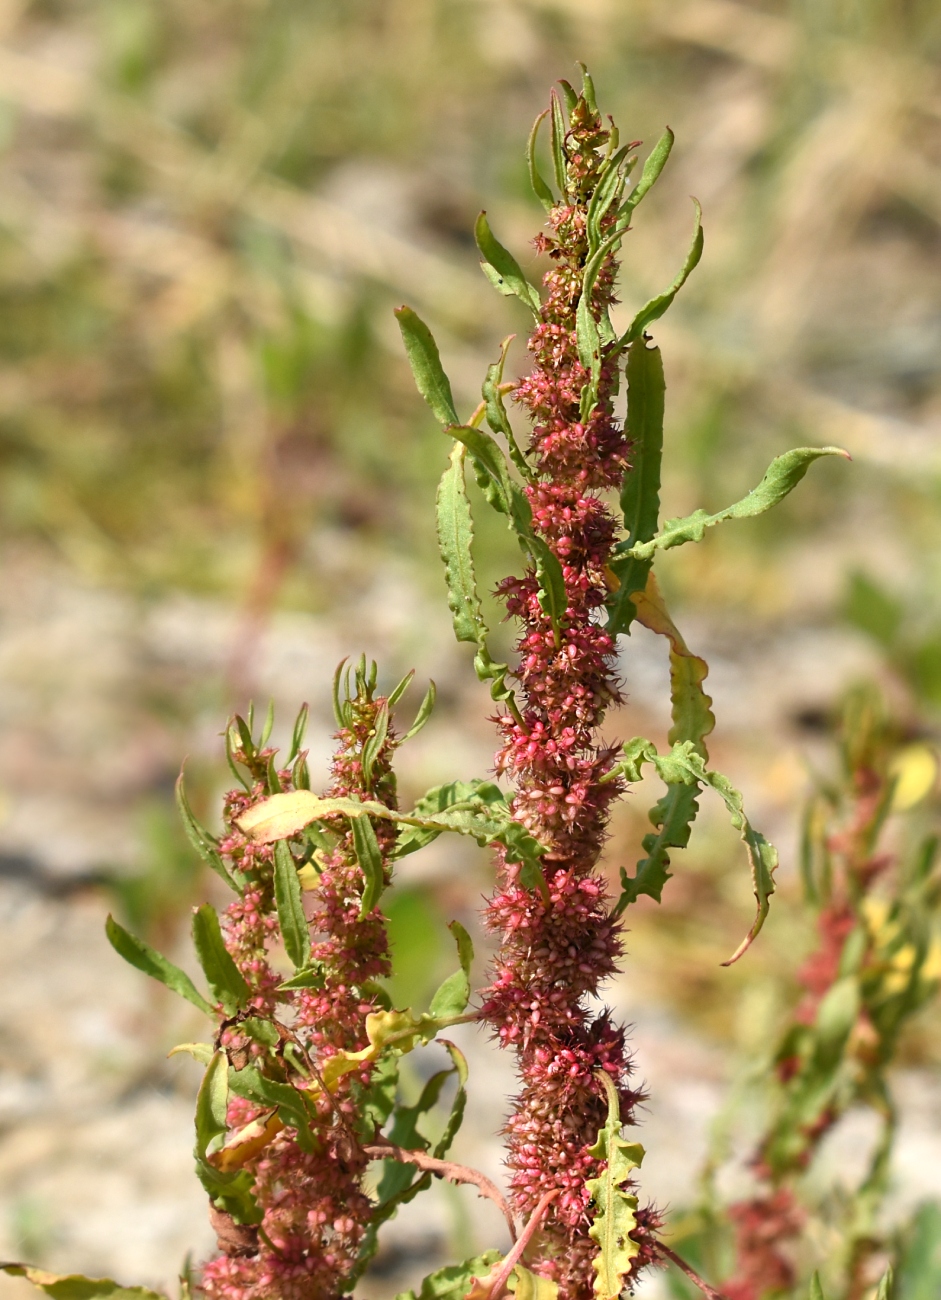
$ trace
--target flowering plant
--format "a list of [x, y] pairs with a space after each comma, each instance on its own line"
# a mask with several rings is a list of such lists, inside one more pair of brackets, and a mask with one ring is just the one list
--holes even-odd
[[[639, 1100], [624, 1030], [595, 1000], [622, 957], [623, 912], [642, 894], [658, 900], [670, 874], [670, 851], [686, 845], [704, 788], [719, 794], [743, 840], [756, 899], [756, 920], [729, 962], [741, 957], [762, 926], [774, 887], [775, 850], [746, 818], [740, 793], [708, 764], [706, 740], [714, 725], [703, 660], [690, 651], [668, 611], [651, 566], [658, 553], [701, 538], [715, 524], [761, 514], [790, 492], [814, 460], [838, 448], [798, 448], [776, 458], [754, 491], [718, 514], [658, 520], [665, 387], [661, 357], [646, 331], [664, 314], [701, 257], [703, 237], [698, 203], [691, 246], [675, 281], [617, 330], [612, 320], [619, 250], [637, 208], [666, 165], [674, 139], [667, 129], [631, 186], [637, 156], [599, 112], [588, 73], [579, 92], [563, 81], [534, 128], [527, 153], [533, 189], [547, 211], [547, 229], [534, 242], [549, 264], [540, 294], [480, 214], [475, 230], [484, 272], [500, 293], [517, 296], [533, 313], [532, 372], [518, 383], [504, 380], [509, 338], [485, 377], [480, 405], [462, 421], [428, 327], [406, 306], [396, 312], [419, 390], [452, 442], [438, 494], [437, 523], [456, 638], [475, 647], [474, 666], [496, 703], [497, 779], [440, 784], [405, 812], [397, 806], [394, 752], [427, 721], [434, 704], [433, 685], [404, 735], [397, 730], [398, 706], [410, 679], [381, 696], [374, 664], [338, 671], [334, 689], [337, 729], [332, 784], [322, 795], [309, 790], [302, 709], [284, 765], [270, 746], [271, 715], [256, 736], [252, 714], [229, 725], [225, 743], [236, 786], [226, 797], [220, 838], [199, 827], [179, 786], [180, 809], [194, 847], [236, 896], [221, 916], [207, 903], [193, 914], [193, 939], [210, 993], [113, 920], [108, 938], [123, 957], [189, 999], [216, 1024], [212, 1041], [180, 1046], [207, 1067], [196, 1106], [196, 1170], [209, 1196], [220, 1251], [194, 1283], [210, 1300], [318, 1300], [350, 1292], [369, 1266], [383, 1224], [436, 1176], [472, 1184], [501, 1207], [513, 1242], [425, 1278], [419, 1296], [499, 1300], [508, 1289], [544, 1300], [615, 1300], [652, 1263], [672, 1259], [709, 1296], [719, 1295], [660, 1239], [660, 1213], [639, 1201], [635, 1180], [644, 1149], [622, 1135]], [[459, 964], [424, 1012], [393, 1007], [383, 984], [391, 966], [381, 903], [397, 861], [447, 832], [494, 847], [498, 879], [484, 917], [497, 946], [489, 977], [470, 1012], [471, 938], [453, 922]], [[521, 1084], [506, 1124], [508, 1191], [447, 1158], [466, 1100], [467, 1070], [461, 1052], [441, 1034], [466, 1019], [484, 1024], [515, 1057]], [[605, 713], [620, 702], [616, 642], [636, 621], [667, 638], [673, 723], [666, 754], [642, 737], [617, 747], [598, 740]], [[491, 656], [473, 565], [468, 465], [489, 506], [502, 516], [523, 550], [523, 569], [496, 588], [519, 632], [513, 666]], [[599, 865], [611, 807], [649, 765], [666, 785], [634, 874], [623, 868], [614, 898]], [[448, 1054], [414, 1106], [401, 1102], [397, 1087], [401, 1056], [434, 1041]], [[14, 1265], [60, 1300], [124, 1293], [115, 1283], [59, 1278]], [[449, 1076], [458, 1086], [444, 1130], [434, 1138], [422, 1128]], [[537, 136], [547, 118], [554, 192], [539, 171]], [[532, 424], [525, 447], [517, 440], [505, 403], [510, 395]], [[281, 946], [295, 972], [283, 979], [271, 957]], [[626, 420], [615, 415], [622, 373], [626, 374]]]

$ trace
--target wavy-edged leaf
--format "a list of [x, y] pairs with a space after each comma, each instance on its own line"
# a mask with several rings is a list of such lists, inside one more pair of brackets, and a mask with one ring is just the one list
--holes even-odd
[[642, 842], [646, 855], [638, 862], [635, 875], [631, 878], [624, 867], [620, 870], [622, 892], [613, 913], [618, 916], [641, 895], [649, 896], [660, 903], [663, 888], [670, 876], [670, 850], [685, 848], [689, 842], [692, 825], [698, 812], [698, 786], [670, 785], [667, 792], [650, 811], [649, 818], [655, 830], [645, 836]]
[[[217, 913], [209, 903], [193, 910], [192, 935], [197, 955], [213, 994], [229, 1014], [247, 1005], [251, 995], [248, 985], [225, 946]], [[274, 798], [283, 798], [283, 795], [275, 795]]]
[[709, 758], [704, 739], [714, 730], [716, 719], [711, 709], [712, 699], [705, 692], [702, 685], [708, 674], [708, 666], [705, 660], [690, 651], [666, 608], [655, 575], [650, 572], [645, 590], [632, 592], [632, 601], [636, 608], [638, 621], [650, 630], [666, 638], [670, 646], [670, 665], [672, 725], [668, 738], [671, 745], [691, 740], [696, 750], [704, 759]]
[[475, 222], [475, 239], [483, 260], [481, 265], [488, 279], [504, 296], [516, 296], [531, 310], [538, 319], [542, 304], [538, 290], [529, 282], [515, 258], [494, 236], [487, 219], [486, 212], [482, 211]]
[[696, 789], [700, 784], [707, 785], [717, 793], [725, 804], [733, 826], [738, 830], [747, 852], [757, 907], [756, 918], [747, 936], [729, 959], [721, 964], [728, 966], [737, 961], [750, 946], [764, 924], [775, 888], [773, 876], [778, 864], [777, 851], [763, 835], [752, 827], [744, 811], [742, 796], [722, 774], [707, 769], [701, 753], [697, 752], [696, 741], [688, 740], [675, 744], [668, 754], [659, 756], [653, 743], [643, 738], [636, 738], [624, 746], [622, 758], [610, 775], [621, 775], [631, 783], [639, 780], [643, 766], [650, 762], [667, 785], [684, 785]]
[[432, 1153], [435, 1158], [442, 1159], [447, 1155], [463, 1121], [467, 1100], [468, 1063], [465, 1056], [455, 1044], [445, 1039], [436, 1040], [446, 1049], [452, 1060], [453, 1072], [456, 1076], [458, 1086], [449, 1116], [441, 1135], [434, 1147]]
[[463, 443], [456, 443], [450, 455], [449, 464], [440, 481], [437, 496], [437, 529], [440, 552], [444, 563], [448, 594], [448, 604], [451, 611], [455, 637], [460, 642], [470, 642], [481, 646], [488, 632], [483, 618], [472, 557], [473, 527], [470, 505], [466, 492], [464, 464], [465, 450]]
[[620, 346], [640, 338], [646, 327], [665, 313], [686, 281], [701, 259], [704, 245], [704, 235], [702, 227], [702, 211], [699, 202], [694, 197], [695, 215], [694, 235], [686, 258], [679, 273], [667, 290], [651, 299], [638, 311], [627, 330], [620, 340]]
[[529, 177], [531, 186], [535, 195], [543, 205], [548, 212], [554, 206], [554, 198], [550, 189], [539, 172], [536, 156], [536, 149], [539, 127], [551, 110], [547, 109], [537, 116], [528, 140], [526, 154]]
[[303, 1094], [291, 1085], [268, 1079], [253, 1065], [240, 1070], [228, 1069], [228, 1084], [230, 1091], [246, 1100], [251, 1101], [265, 1108], [276, 1108], [284, 1124], [297, 1130], [300, 1143], [306, 1151], [313, 1149], [307, 1105]]
[[487, 1273], [502, 1257], [500, 1251], [492, 1249], [455, 1265], [449, 1265], [437, 1270], [424, 1278], [418, 1291], [413, 1290], [399, 1293], [394, 1300], [462, 1300], [471, 1284], [473, 1278]]
[[441, 424], [445, 426], [460, 423], [455, 407], [450, 383], [443, 369], [438, 348], [429, 328], [411, 308], [403, 306], [395, 310], [407, 354], [419, 392]]
[[448, 1018], [462, 1014], [466, 1009], [470, 996], [470, 970], [474, 953], [472, 941], [465, 928], [457, 921], [452, 921], [448, 927], [454, 936], [457, 944], [460, 968], [444, 980], [435, 993], [429, 1007], [429, 1014], [436, 1018]]
[[200, 994], [188, 976], [144, 941], [131, 934], [109, 915], [105, 926], [107, 938], [117, 953], [132, 966], [162, 983], [209, 1016], [215, 1015], [213, 1006]]
[[621, 210], [628, 217], [651, 189], [661, 174], [672, 149], [675, 137], [671, 129], [667, 128], [646, 160], [637, 184], [628, 196]]
[[510, 476], [508, 465], [499, 446], [493, 438], [483, 431], [470, 426], [456, 425], [447, 431], [467, 447], [478, 484], [490, 505], [499, 512], [509, 517], [517, 526], [518, 534], [531, 528], [531, 509], [528, 502]]
[[[645, 340], [639, 339], [629, 346], [627, 358], [627, 412], [626, 431], [631, 440], [631, 468], [626, 472], [621, 491], [621, 507], [628, 536], [626, 546], [651, 539], [656, 535], [659, 523], [661, 462], [662, 457], [665, 386], [662, 361], [659, 348], [647, 348]], [[611, 570], [620, 584], [609, 600], [609, 631], [614, 635], [628, 632], [636, 612], [631, 599], [632, 593], [645, 587], [652, 560], [645, 560], [622, 554], [612, 561]]]
[[697, 542], [702, 540], [706, 529], [726, 520], [756, 517], [782, 501], [804, 476], [812, 463], [821, 457], [837, 455], [850, 460], [849, 454], [842, 448], [827, 446], [820, 448], [796, 448], [774, 459], [758, 485], [739, 501], [712, 516], [701, 509], [686, 517], [667, 521], [661, 532], [651, 539], [632, 546], [629, 553], [638, 558], [648, 559], [658, 550], [666, 550], [690, 541]]
[[531, 1272], [521, 1264], [517, 1264], [510, 1276], [507, 1285], [514, 1294], [517, 1300], [557, 1300], [559, 1285], [553, 1280]]
[[237, 892], [237, 886], [225, 865], [218, 848], [218, 841], [200, 825], [193, 813], [186, 795], [184, 783], [184, 774], [182, 770], [175, 784], [175, 793], [177, 805], [187, 839], [205, 863], [224, 880], [228, 886]]
[[374, 829], [368, 816], [357, 816], [352, 819], [352, 833], [356, 857], [364, 877], [364, 884], [359, 917], [363, 918], [370, 914], [377, 904], [385, 885], [385, 879], [382, 855]]
[[588, 205], [585, 221], [589, 245], [589, 256], [593, 254], [602, 241], [601, 222], [612, 205], [619, 203], [625, 180], [621, 165], [628, 151], [629, 146], [625, 146], [616, 152], [604, 165]]
[[604, 1070], [595, 1073], [604, 1086], [608, 1101], [608, 1116], [588, 1154], [606, 1162], [605, 1170], [596, 1178], [587, 1180], [585, 1185], [594, 1206], [589, 1236], [600, 1246], [594, 1261], [593, 1293], [600, 1300], [618, 1300], [626, 1277], [641, 1247], [629, 1235], [636, 1227], [637, 1196], [624, 1189], [624, 1184], [641, 1164], [644, 1154], [643, 1146], [622, 1139], [618, 1097], [613, 1081]]
[[[0, 1271], [10, 1276], [23, 1277], [55, 1300], [168, 1300], [164, 1294], [139, 1286], [126, 1287], [109, 1278], [89, 1278], [79, 1274], [61, 1275], [20, 1263], [1, 1263]], [[488, 1252], [488, 1256], [500, 1257], [498, 1252]]]
[[274, 849], [274, 889], [279, 927], [286, 952], [297, 972], [305, 967], [310, 955], [310, 940], [308, 923], [304, 910], [301, 886], [295, 861], [286, 840], [278, 840]]

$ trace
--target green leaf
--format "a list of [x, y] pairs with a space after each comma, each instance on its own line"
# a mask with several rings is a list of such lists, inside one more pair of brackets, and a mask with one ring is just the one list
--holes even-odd
[[436, 686], [434, 681], [432, 680], [416, 714], [412, 725], [402, 738], [401, 744], [417, 735], [423, 728], [432, 715], [436, 700]]
[[205, 1159], [212, 1143], [225, 1135], [227, 1128], [228, 1086], [228, 1062], [224, 1052], [216, 1050], [203, 1078], [197, 1097], [194, 1120], [196, 1132], [196, 1142], [195, 1153], [197, 1158]]
[[275, 713], [274, 700], [269, 700], [265, 720], [259, 740], [258, 745], [259, 750], [265, 748], [270, 738], [273, 729]]
[[[198, 958], [214, 995], [230, 1016], [235, 1010], [246, 1007], [251, 995], [248, 985], [225, 946], [217, 913], [210, 904], [204, 904], [193, 912], [192, 931], [194, 944]], [[284, 795], [274, 795], [278, 799]]]
[[291, 765], [297, 757], [302, 747], [309, 716], [309, 705], [305, 702], [301, 707], [294, 725], [291, 745], [287, 759], [287, 766]]
[[[753, 828], [744, 812], [742, 796], [722, 774], [708, 770], [694, 739], [675, 744], [669, 754], [660, 756], [652, 742], [642, 738], [636, 738], [624, 746], [622, 759], [611, 772], [608, 779], [620, 775], [630, 782], [639, 781], [643, 765], [651, 762], [665, 784], [689, 786], [696, 790], [700, 784], [709, 785], [722, 799], [730, 815], [732, 824], [739, 832], [747, 852], [757, 907], [756, 918], [748, 934], [730, 959], [721, 964], [728, 966], [737, 961], [750, 946], [764, 924], [775, 887], [773, 875], [778, 863], [777, 851], [762, 834]], [[622, 911], [623, 907], [619, 901], [616, 911]]]
[[238, 736], [238, 731], [230, 725], [225, 728], [225, 749], [228, 766], [235, 779], [247, 792], [251, 793], [252, 787], [250, 782], [246, 780], [240, 771], [234, 756], [234, 752]]
[[[18, 1263], [2, 1263], [0, 1271], [14, 1277], [23, 1277], [55, 1300], [166, 1300], [165, 1295], [143, 1287], [126, 1287], [108, 1278], [94, 1279], [75, 1274], [69, 1275], [58, 1275], [41, 1269]], [[497, 1258], [499, 1252], [487, 1252]]]
[[448, 1018], [462, 1014], [466, 1008], [470, 997], [470, 970], [473, 957], [473, 946], [470, 936], [459, 922], [453, 920], [448, 927], [454, 936], [457, 943], [460, 969], [448, 977], [439, 987], [432, 999], [428, 1012], [432, 1017], [440, 1019]]
[[589, 1235], [600, 1247], [594, 1262], [593, 1293], [599, 1300], [618, 1300], [627, 1275], [641, 1247], [629, 1235], [636, 1227], [637, 1197], [624, 1189], [623, 1184], [641, 1164], [644, 1154], [643, 1146], [622, 1139], [617, 1091], [609, 1075], [603, 1071], [596, 1071], [596, 1075], [603, 1084], [608, 1097], [608, 1116], [588, 1154], [606, 1162], [606, 1168], [598, 1177], [586, 1181], [585, 1185], [592, 1198], [594, 1209]]
[[514, 493], [522, 496], [510, 476], [508, 465], [499, 446], [491, 436], [476, 428], [460, 425], [449, 429], [450, 433], [467, 447], [478, 483], [491, 507], [513, 519], [515, 511], [519, 513], [522, 528], [531, 527], [531, 512], [524, 496], [521, 504], [514, 500]]
[[589, 244], [589, 255], [593, 254], [602, 241], [601, 222], [613, 203], [619, 202], [625, 179], [621, 166], [627, 152], [626, 145], [610, 158], [605, 163], [588, 205], [585, 221]]
[[629, 877], [624, 867], [620, 873], [622, 892], [614, 911], [617, 917], [641, 895], [647, 895], [659, 903], [664, 885], [670, 877], [670, 861], [669, 850], [687, 847], [693, 822], [698, 812], [697, 786], [672, 785], [649, 813], [649, 820], [656, 829], [644, 837], [642, 844], [647, 856], [638, 862], [635, 876]]
[[293, 976], [279, 984], [278, 991], [286, 991], [302, 989], [323, 989], [325, 982], [325, 976], [323, 964], [319, 962], [313, 965], [302, 968]]
[[[627, 360], [627, 409], [626, 432], [631, 441], [632, 467], [626, 472], [621, 491], [621, 501], [628, 547], [656, 536], [659, 521], [661, 469], [665, 389], [662, 361], [659, 349], [647, 347], [645, 340], [639, 339], [629, 346]], [[652, 561], [621, 555], [610, 565], [620, 585], [609, 601], [609, 630], [612, 634], [627, 633], [636, 612], [630, 598], [633, 593], [645, 588]]]
[[704, 239], [702, 227], [702, 211], [698, 200], [693, 199], [696, 214], [693, 240], [680, 272], [667, 290], [648, 301], [635, 316], [627, 330], [619, 342], [620, 347], [641, 337], [645, 328], [663, 315], [672, 303], [675, 297], [699, 262], [703, 253]]
[[202, 860], [226, 882], [232, 889], [237, 891], [237, 885], [228, 871], [218, 850], [218, 841], [198, 823], [187, 800], [184, 784], [184, 774], [182, 770], [175, 786], [176, 802], [187, 838]]
[[876, 1295], [875, 1300], [891, 1300], [894, 1293], [894, 1275], [892, 1265], [888, 1266], [879, 1283]]
[[131, 934], [109, 915], [106, 921], [106, 935], [113, 948], [126, 961], [137, 969], [157, 980], [187, 1000], [207, 1015], [214, 1016], [214, 1008], [197, 990], [188, 976], [181, 970], [142, 940]]
[[662, 531], [653, 539], [633, 545], [628, 553], [638, 558], [648, 559], [658, 550], [664, 550], [692, 541], [701, 541], [706, 529], [731, 518], [737, 519], [754, 517], [763, 513], [783, 500], [804, 476], [812, 463], [821, 457], [835, 455], [849, 459], [848, 453], [841, 448], [828, 446], [821, 448], [796, 448], [776, 458], [771, 464], [759, 484], [737, 503], [711, 516], [701, 509], [687, 517], [668, 521]]
[[536, 148], [539, 127], [549, 112], [548, 108], [537, 116], [529, 137], [526, 152], [528, 170], [531, 186], [535, 194], [548, 212], [554, 206], [554, 198], [551, 191], [539, 172], [536, 157]]
[[473, 1278], [485, 1276], [502, 1257], [500, 1250], [490, 1249], [457, 1265], [449, 1265], [437, 1270], [424, 1278], [418, 1291], [410, 1291], [399, 1293], [394, 1300], [463, 1300]]
[[568, 606], [568, 598], [561, 563], [542, 538], [532, 535], [527, 544], [533, 559], [536, 575], [539, 585], [537, 596], [541, 608], [551, 622], [558, 643], [558, 634]]
[[415, 675], [415, 671], [413, 668], [404, 676], [393, 690], [388, 697], [388, 705], [391, 710], [405, 694]]
[[309, 929], [303, 906], [302, 891], [294, 858], [286, 841], [278, 840], [274, 849], [274, 889], [279, 927], [286, 952], [296, 970], [304, 969], [310, 955], [310, 942]]
[[567, 176], [565, 147], [564, 143], [567, 132], [567, 125], [560, 100], [554, 88], [550, 93], [550, 146], [556, 183], [561, 197], [559, 201], [564, 202], [567, 194]]
[[372, 1142], [394, 1110], [399, 1074], [399, 1057], [393, 1051], [380, 1057], [373, 1067], [368, 1087], [359, 1091], [356, 1118], [357, 1127], [361, 1133], [363, 1142]]
[[437, 526], [439, 546], [445, 569], [448, 592], [448, 604], [451, 611], [455, 636], [458, 641], [483, 644], [487, 631], [482, 615], [472, 557], [473, 527], [469, 501], [466, 492], [464, 473], [465, 447], [458, 442], [452, 451], [448, 468], [442, 477], [437, 494]]
[[453, 1065], [453, 1071], [457, 1077], [458, 1086], [450, 1114], [441, 1135], [432, 1152], [435, 1158], [442, 1159], [447, 1155], [463, 1121], [467, 1100], [468, 1065], [464, 1054], [450, 1041], [439, 1038], [438, 1042], [449, 1052]]
[[494, 236], [487, 220], [486, 213], [481, 211], [475, 224], [475, 238], [483, 260], [482, 267], [489, 280], [505, 296], [516, 296], [531, 309], [538, 320], [542, 304], [538, 290], [528, 281], [515, 258]]
[[509, 1277], [507, 1285], [514, 1294], [517, 1300], [557, 1300], [559, 1285], [551, 1279], [533, 1273], [518, 1263]]
[[374, 767], [388, 734], [389, 718], [389, 700], [384, 700], [380, 705], [375, 716], [374, 723], [362, 750], [361, 761], [361, 767], [364, 781], [367, 789], [372, 787]]
[[382, 857], [375, 831], [368, 816], [358, 816], [352, 819], [352, 831], [355, 853], [364, 877], [364, 885], [360, 910], [360, 918], [364, 918], [371, 913], [377, 904], [386, 883]]
[[667, 738], [672, 746], [689, 740], [704, 760], [708, 758], [705, 739], [714, 729], [716, 719], [711, 709], [712, 699], [704, 692], [702, 684], [709, 672], [705, 660], [690, 651], [666, 608], [654, 574], [650, 572], [645, 591], [631, 593], [637, 619], [644, 626], [667, 639], [670, 646], [671, 703], [673, 725]]
[[640, 179], [623, 205], [622, 212], [629, 216], [657, 181], [666, 163], [674, 143], [674, 134], [668, 126], [664, 133], [645, 162]]
[[439, 351], [430, 330], [411, 308], [404, 306], [395, 311], [402, 335], [406, 351], [418, 389], [440, 423], [445, 426], [460, 424], [455, 407], [450, 383], [441, 364]]
[[266, 1108], [277, 1108], [283, 1123], [296, 1129], [301, 1146], [308, 1151], [313, 1150], [313, 1141], [310, 1129], [309, 1118], [303, 1094], [291, 1085], [268, 1079], [253, 1065], [241, 1070], [229, 1069], [228, 1082], [230, 1091], [243, 1098]]
[[819, 1273], [815, 1271], [812, 1276], [810, 1284], [809, 1296], [809, 1300], [826, 1300], [819, 1277]]
[[503, 381], [503, 376], [509, 345], [516, 336], [511, 334], [502, 341], [500, 359], [489, 366], [482, 387], [487, 422], [494, 433], [500, 433], [506, 438], [510, 457], [520, 474], [528, 481], [533, 481], [533, 471], [517, 442], [509, 420], [500, 387]]

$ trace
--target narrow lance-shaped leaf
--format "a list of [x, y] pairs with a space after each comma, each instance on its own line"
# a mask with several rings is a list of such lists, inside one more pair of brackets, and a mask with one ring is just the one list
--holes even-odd
[[421, 703], [411, 726], [402, 738], [402, 743], [412, 738], [420, 732], [432, 715], [436, 699], [436, 685], [432, 679], [429, 683], [428, 689]]
[[704, 243], [701, 207], [697, 199], [693, 199], [695, 210], [695, 222], [694, 235], [688, 254], [679, 273], [667, 290], [651, 299], [638, 311], [627, 330], [620, 340], [621, 346], [641, 337], [645, 328], [664, 314], [701, 259]]
[[433, 1017], [441, 1019], [463, 1014], [470, 997], [470, 969], [473, 958], [473, 946], [470, 936], [459, 922], [453, 921], [449, 926], [457, 944], [460, 968], [445, 980], [440, 986], [432, 999], [428, 1013]]
[[547, 210], [551, 210], [554, 200], [552, 193], [539, 171], [536, 156], [536, 150], [539, 127], [549, 112], [548, 108], [537, 116], [528, 140], [526, 155], [530, 181], [533, 192]]
[[235, 891], [237, 887], [226, 867], [218, 848], [218, 842], [197, 821], [188, 802], [184, 785], [184, 774], [182, 770], [175, 786], [175, 792], [177, 805], [187, 839], [205, 863], [223, 879]]
[[137, 969], [157, 980], [187, 1000], [210, 1017], [215, 1013], [212, 1005], [200, 994], [186, 974], [142, 940], [131, 934], [109, 915], [106, 921], [106, 935], [113, 948], [126, 961]]
[[796, 448], [776, 458], [771, 464], [759, 484], [738, 502], [711, 516], [701, 508], [688, 517], [668, 521], [661, 532], [653, 539], [633, 545], [629, 553], [637, 558], [648, 558], [661, 549], [668, 549], [692, 541], [701, 541], [706, 529], [726, 520], [754, 517], [763, 513], [783, 500], [804, 476], [812, 462], [822, 457], [836, 455], [849, 459], [848, 453], [842, 448], [828, 446], [820, 448]]
[[508, 349], [516, 335], [509, 335], [502, 342], [500, 359], [489, 366], [482, 387], [487, 422], [494, 433], [500, 433], [506, 438], [510, 457], [520, 474], [528, 481], [533, 480], [533, 471], [515, 438], [506, 409], [501, 388]]
[[364, 877], [364, 883], [360, 913], [361, 918], [367, 916], [377, 904], [385, 885], [385, 881], [382, 857], [375, 831], [368, 816], [354, 817], [352, 824], [352, 832], [356, 856]]
[[588, 1154], [606, 1162], [605, 1170], [596, 1178], [585, 1181], [586, 1188], [591, 1196], [594, 1208], [589, 1235], [600, 1247], [594, 1261], [593, 1293], [599, 1300], [618, 1300], [626, 1277], [641, 1247], [629, 1235], [636, 1227], [637, 1198], [622, 1186], [643, 1161], [644, 1149], [640, 1144], [629, 1142], [621, 1137], [621, 1122], [616, 1087], [607, 1071], [596, 1071], [596, 1076], [604, 1087], [608, 1102], [608, 1116]]
[[368, 790], [372, 786], [374, 766], [385, 742], [388, 734], [389, 718], [389, 702], [384, 700], [377, 711], [373, 727], [370, 732], [362, 749], [361, 762], [362, 776]]
[[566, 156], [564, 146], [567, 128], [562, 106], [558, 93], [553, 89], [550, 93], [550, 146], [556, 183], [561, 197], [560, 201], [564, 202], [567, 192]]
[[670, 850], [687, 848], [693, 822], [698, 812], [698, 786], [675, 784], [669, 786], [666, 793], [650, 811], [649, 818], [655, 830], [645, 836], [642, 842], [646, 856], [639, 861], [633, 877], [628, 876], [626, 869], [621, 867], [620, 876], [622, 893], [614, 909], [614, 915], [618, 916], [641, 895], [649, 896], [660, 903], [663, 888], [670, 876]]
[[411, 308], [403, 306], [395, 311], [418, 390], [442, 425], [446, 426], [460, 423], [455, 407], [450, 383], [441, 364], [439, 351], [429, 328]]
[[228, 1063], [224, 1052], [216, 1050], [204, 1075], [197, 1097], [194, 1119], [196, 1134], [195, 1155], [204, 1160], [212, 1143], [225, 1134], [227, 1125], [228, 1083]]
[[448, 1052], [451, 1058], [458, 1085], [451, 1111], [440, 1138], [433, 1148], [434, 1158], [441, 1159], [447, 1155], [463, 1121], [467, 1099], [468, 1064], [465, 1056], [455, 1044], [444, 1038], [437, 1040]]
[[[631, 468], [626, 472], [621, 491], [621, 501], [628, 547], [655, 536], [659, 525], [660, 489], [665, 389], [662, 361], [659, 349], [647, 347], [643, 338], [630, 345], [627, 360], [627, 412], [626, 431], [631, 440]], [[611, 569], [619, 585], [609, 600], [609, 630], [615, 635], [628, 632], [636, 611], [631, 599], [632, 593], [645, 587], [652, 561], [621, 555], [611, 563]]]
[[388, 703], [390, 710], [394, 707], [404, 695], [408, 689], [415, 675], [415, 671], [413, 668], [404, 676], [388, 696]]
[[485, 212], [481, 211], [475, 224], [475, 238], [483, 259], [481, 266], [490, 281], [504, 296], [517, 296], [538, 318], [541, 307], [541, 300], [537, 289], [529, 282], [515, 258], [496, 238], [491, 231]]
[[292, 733], [292, 741], [287, 760], [287, 765], [292, 764], [298, 755], [302, 747], [309, 716], [309, 705], [305, 702], [301, 707], [297, 716]]
[[827, 1300], [821, 1284], [818, 1272], [816, 1270], [812, 1276], [810, 1284], [809, 1295], [809, 1300]]
[[665, 131], [647, 159], [638, 182], [627, 198], [621, 210], [628, 217], [651, 189], [661, 174], [674, 144], [674, 134], [668, 126]]
[[305, 967], [310, 954], [310, 939], [308, 925], [303, 905], [302, 891], [294, 858], [286, 841], [280, 839], [274, 846], [274, 889], [279, 927], [287, 955], [297, 971]]
[[201, 965], [214, 995], [229, 1014], [247, 1005], [250, 995], [248, 985], [225, 946], [217, 913], [210, 904], [204, 904], [193, 912], [192, 930], [194, 945]]

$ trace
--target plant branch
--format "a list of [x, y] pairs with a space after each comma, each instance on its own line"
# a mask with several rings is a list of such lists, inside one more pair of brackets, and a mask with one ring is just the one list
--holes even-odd
[[481, 1195], [490, 1199], [498, 1206], [507, 1224], [513, 1242], [517, 1242], [517, 1230], [514, 1217], [506, 1199], [498, 1187], [482, 1173], [464, 1165], [431, 1156], [421, 1151], [404, 1148], [383, 1140], [366, 1145], [362, 1150], [372, 1158], [391, 1158], [444, 1178], [453, 1183], [475, 1185]]
[[678, 1267], [709, 1300], [726, 1300], [725, 1296], [700, 1277], [681, 1257], [660, 1241], [656, 1241], [652, 1244], [657, 1253], [668, 1259]]

